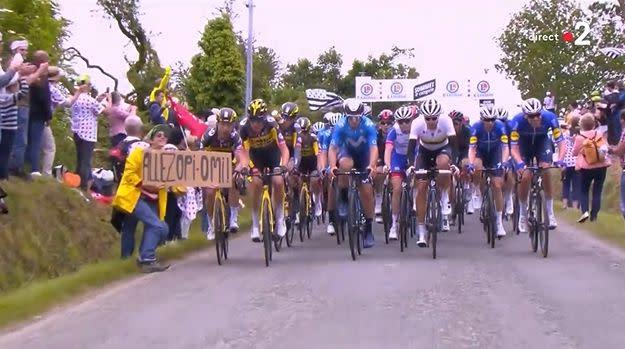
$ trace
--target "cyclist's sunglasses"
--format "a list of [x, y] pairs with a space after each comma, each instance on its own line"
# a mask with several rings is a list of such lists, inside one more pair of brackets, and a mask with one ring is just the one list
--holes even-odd
[[407, 124], [411, 122], [411, 120], [409, 119], [403, 119], [395, 121], [399, 124]]
[[483, 121], [488, 123], [493, 122], [496, 120], [494, 119], [483, 119]]
[[427, 121], [436, 121], [438, 118], [438, 116], [429, 116], [425, 117], [424, 115], [424, 119]]
[[382, 126], [387, 126], [392, 124], [389, 122], [380, 122], [379, 124]]
[[539, 117], [542, 115], [539, 113], [537, 114], [527, 114], [527, 118], [530, 119], [534, 119]]

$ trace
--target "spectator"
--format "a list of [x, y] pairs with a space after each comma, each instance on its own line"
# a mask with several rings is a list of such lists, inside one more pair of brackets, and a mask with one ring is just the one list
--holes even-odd
[[563, 171], [563, 180], [562, 191], [563, 207], [564, 209], [572, 207], [578, 208], [579, 202], [580, 180], [580, 174], [575, 168], [576, 158], [573, 154], [573, 150], [576, 136], [579, 132], [579, 117], [575, 115], [569, 118], [569, 123], [562, 126], [563, 133], [566, 150], [564, 160], [566, 167]]
[[163, 114], [169, 107], [169, 102], [167, 102], [163, 106], [163, 101], [165, 94], [161, 89], [155, 93], [155, 101], [150, 102], [149, 109], [149, 114], [151, 122], [155, 125], [164, 124], [167, 122]]
[[[166, 241], [174, 241], [182, 238], [181, 231], [181, 225], [182, 211], [178, 205], [178, 197], [184, 195], [185, 191], [181, 188], [173, 187], [168, 190], [167, 197], [167, 212], [165, 218], [165, 220], [169, 228], [169, 234]], [[184, 150], [186, 146], [183, 132], [178, 128], [173, 128], [168, 139], [168, 148], [175, 150]]]
[[[76, 171], [79, 175], [81, 180], [80, 186], [82, 190], [86, 191], [90, 188], [91, 174], [91, 163], [93, 153], [97, 139], [97, 119], [100, 114], [105, 111], [105, 108], [100, 102], [89, 95], [89, 93], [81, 93], [75, 102], [71, 107], [71, 116], [72, 124], [71, 128], [76, 149]], [[86, 92], [91, 91], [91, 84], [89, 75], [81, 75], [77, 82], [80, 90]], [[100, 99], [105, 96], [103, 94], [97, 98]]]
[[[21, 99], [18, 103], [17, 125], [17, 129], [15, 133], [14, 142], [10, 161], [11, 173], [22, 178], [29, 178], [23, 169], [24, 165], [28, 135], [28, 115], [29, 117], [28, 103], [28, 99]], [[27, 54], [28, 44], [28, 40], [16, 40], [11, 43], [10, 48], [12, 52], [12, 59], [20, 63], [24, 63], [24, 58]], [[15, 75], [14, 82], [16, 82], [17, 78]]]
[[11, 83], [6, 87], [5, 92], [0, 94], [0, 181], [8, 180], [9, 176], [9, 157], [14, 144], [14, 140], [18, 127], [18, 109], [17, 102], [25, 98], [28, 92], [28, 81], [24, 78], [20, 78], [17, 83]]
[[[136, 146], [129, 155], [125, 165], [123, 176], [112, 204], [115, 209], [126, 214], [122, 226], [122, 242], [130, 243], [134, 246], [134, 235], [138, 222], [142, 222], [144, 229], [143, 236], [139, 250], [139, 256], [137, 261], [143, 272], [147, 273], [164, 271], [170, 266], [159, 263], [156, 256], [156, 248], [166, 237], [169, 229], [164, 221], [166, 211], [167, 192], [163, 185], [158, 187], [143, 185], [143, 159], [144, 149]], [[157, 125], [148, 133], [149, 149], [161, 150], [167, 142], [170, 129], [163, 125]]]
[[607, 142], [611, 145], [616, 145], [619, 141], [621, 131], [619, 113], [621, 106], [619, 100], [620, 92], [616, 81], [611, 81], [606, 84], [606, 90], [605, 101], [607, 105], [606, 112]]
[[[589, 217], [592, 222], [596, 220], [600, 209], [602, 192], [607, 170], [611, 163], [609, 157], [600, 155], [605, 151], [606, 155], [608, 148], [604, 139], [604, 135], [596, 126], [595, 116], [589, 113], [583, 115], [580, 122], [581, 126], [580, 134], [576, 136], [573, 153], [577, 157], [576, 162], [576, 168], [580, 170], [581, 181], [580, 204], [582, 214], [578, 220], [579, 224], [585, 222]], [[592, 183], [592, 209], [590, 209], [589, 200], [589, 193]], [[595, 149], [588, 147], [593, 141], [596, 145]]]
[[109, 134], [111, 147], [114, 147], [127, 137], [124, 127], [124, 121], [130, 114], [127, 108], [123, 108], [121, 104], [122, 100], [121, 95], [117, 91], [113, 91], [107, 98], [109, 98], [111, 106], [107, 114], [109, 122]]
[[619, 143], [615, 146], [611, 146], [608, 153], [614, 154], [619, 156], [622, 169], [623, 169], [621, 177], [620, 186], [620, 209], [623, 217], [625, 218], [625, 110], [620, 111], [620, 120], [623, 130]]
[[31, 176], [41, 176], [40, 168], [40, 164], [43, 134], [46, 126], [48, 126], [52, 118], [52, 111], [50, 89], [48, 79], [48, 67], [49, 55], [44, 51], [36, 51], [33, 55], [33, 64], [39, 68], [37, 76], [30, 85], [29, 90], [28, 127], [27, 150], [27, 157], [31, 166]]
[[547, 91], [543, 101], [544, 108], [548, 111], [549, 111], [555, 114], [555, 100], [550, 91]]

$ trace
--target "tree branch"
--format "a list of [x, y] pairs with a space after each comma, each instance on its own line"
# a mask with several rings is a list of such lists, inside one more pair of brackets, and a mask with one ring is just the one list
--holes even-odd
[[119, 83], [117, 78], [111, 74], [105, 71], [101, 66], [92, 64], [90, 62], [87, 58], [83, 56], [79, 50], [74, 47], [69, 47], [65, 49], [62, 52], [64, 60], [70, 61], [76, 58], [80, 58], [86, 64], [87, 68], [92, 69], [96, 69], [113, 80], [114, 84], [114, 91], [117, 91]]

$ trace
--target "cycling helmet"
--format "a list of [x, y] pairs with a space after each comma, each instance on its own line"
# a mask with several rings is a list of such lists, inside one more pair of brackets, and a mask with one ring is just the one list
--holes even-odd
[[250, 103], [248, 107], [248, 117], [251, 119], [255, 119], [263, 117], [267, 114], [268, 111], [266, 102], [262, 99], [255, 99], [250, 102]]
[[498, 107], [497, 110], [497, 118], [503, 121], [507, 120], [509, 115], [508, 116], [508, 112], [505, 108], [501, 107]]
[[329, 123], [330, 123], [331, 118], [333, 117], [335, 113], [331, 112], [326, 112], [323, 117], [324, 122]]
[[325, 127], [324, 123], [322, 122], [317, 122], [311, 126], [313, 127], [311, 128], [313, 133], [317, 133], [324, 129]]
[[435, 99], [428, 99], [424, 101], [423, 101], [420, 106], [420, 113], [425, 116], [437, 116], [441, 114], [442, 110], [440, 103]]
[[489, 104], [484, 106], [480, 108], [480, 119], [483, 120], [491, 120], [496, 119], [498, 114], [497, 110], [493, 106]]
[[372, 108], [368, 105], [365, 104], [364, 106], [364, 110], [363, 115], [369, 117], [373, 116], [372, 115]]
[[388, 109], [385, 109], [381, 111], [378, 116], [379, 121], [383, 121], [390, 122], [393, 120], [393, 113], [392, 111]]
[[394, 114], [394, 119], [397, 120], [408, 120], [412, 118], [412, 111], [410, 107], [404, 106], [406, 107], [401, 107], [396, 110]]
[[292, 119], [297, 117], [299, 113], [299, 109], [296, 103], [290, 102], [285, 102], [281, 107], [281, 115], [285, 118], [290, 118]]
[[358, 100], [354, 98], [349, 98], [344, 101], [343, 106], [343, 111], [345, 115], [350, 116], [361, 116], [363, 115], [365, 111], [365, 107], [363, 103], [362, 103]]
[[530, 98], [522, 102], [521, 108], [522, 107], [523, 114], [539, 114], [542, 108], [542, 105], [540, 101], [536, 98]]
[[296, 127], [300, 127], [298, 128], [302, 131], [310, 131], [310, 129], [312, 124], [310, 120], [306, 117], [301, 117], [296, 120]]
[[217, 118], [217, 122], [224, 122], [231, 123], [237, 120], [237, 115], [236, 113], [233, 109], [229, 108], [222, 108], [217, 115], [216, 120]]
[[454, 121], [464, 122], [465, 118], [464, 119], [464, 115], [462, 112], [455, 110], [454, 110], [449, 113], [449, 117]]
[[330, 117], [329, 122], [331, 126], [335, 126], [339, 121], [342, 116], [342, 114], [340, 113], [332, 113], [334, 114]]

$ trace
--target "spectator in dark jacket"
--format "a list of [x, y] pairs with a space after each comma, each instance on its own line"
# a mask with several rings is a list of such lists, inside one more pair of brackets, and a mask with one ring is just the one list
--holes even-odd
[[166, 122], [165, 118], [162, 113], [168, 108], [168, 104], [164, 107], [160, 106], [164, 97], [164, 92], [159, 90], [156, 94], [156, 99], [150, 103], [149, 108], [149, 112], [150, 120], [154, 125], [163, 124], [167, 123]]
[[42, 73], [33, 81], [29, 87], [29, 92], [30, 98], [29, 105], [28, 128], [27, 150], [26, 157], [31, 165], [31, 175], [35, 175], [40, 176], [40, 161], [42, 150], [43, 133], [46, 126], [48, 126], [52, 118], [51, 97], [47, 69], [49, 57], [45, 51], [36, 51], [33, 56], [33, 64], [39, 67], [45, 67], [38, 70]]
[[617, 81], [611, 81], [606, 84], [606, 88], [608, 91], [604, 98], [607, 105], [606, 115], [607, 131], [607, 140], [610, 145], [614, 145], [618, 144], [620, 138], [621, 130], [620, 120], [619, 116], [620, 108], [619, 102], [620, 92], [617, 85]]

